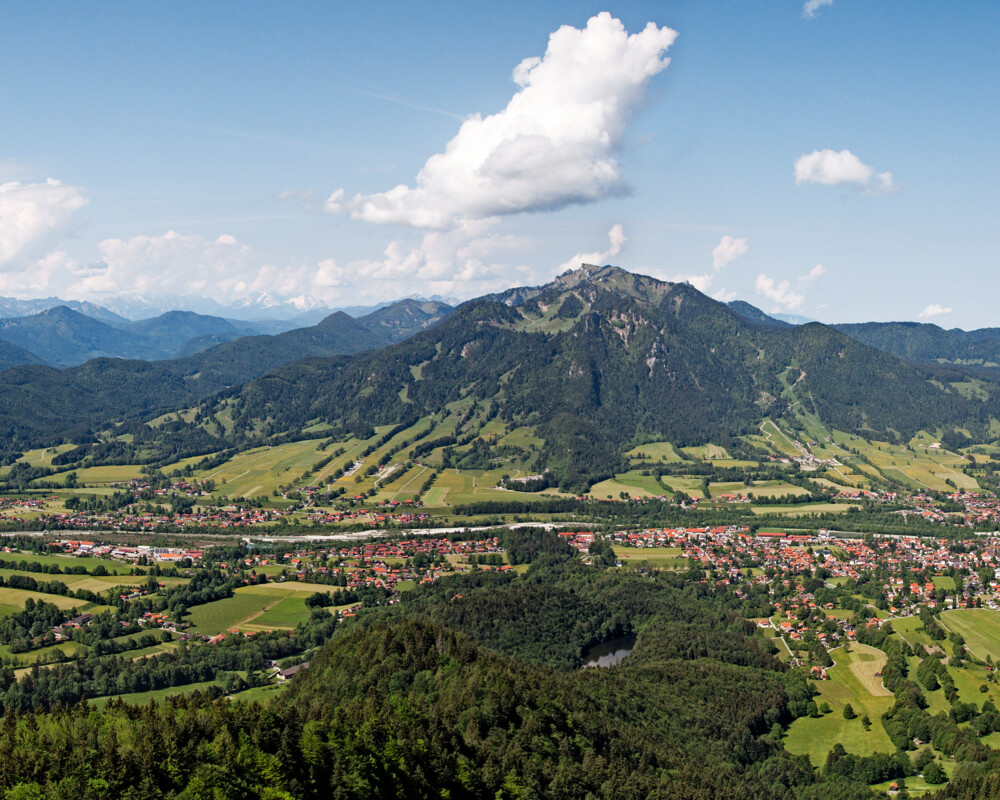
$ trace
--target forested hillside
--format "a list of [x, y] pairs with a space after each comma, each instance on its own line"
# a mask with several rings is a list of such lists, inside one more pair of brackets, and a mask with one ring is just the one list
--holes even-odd
[[[439, 321], [449, 308], [435, 303], [424, 312], [418, 302], [405, 301], [381, 310], [369, 326], [364, 317], [358, 320], [338, 311], [316, 325], [271, 336], [248, 336], [227, 342], [182, 359], [147, 361], [100, 358], [63, 370], [37, 366], [25, 366], [0, 372], [0, 431], [5, 449], [14, 450], [36, 443], [91, 436], [90, 430], [106, 422], [152, 415], [156, 412], [187, 406], [309, 355], [331, 357], [385, 346]], [[170, 325], [194, 332], [200, 322], [186, 315], [173, 315]], [[38, 360], [11, 347], [10, 354], [20, 364], [36, 364]], [[127, 337], [132, 334], [117, 329], [116, 336]], [[49, 314], [76, 314], [57, 309]]]
[[[471, 626], [456, 617], [444, 624], [425, 622], [405, 609], [373, 608], [332, 638], [294, 682], [289, 698], [264, 708], [239, 701], [176, 698], [165, 704], [131, 707], [113, 702], [100, 712], [76, 708], [8, 716], [0, 730], [0, 787], [8, 797], [239, 798], [499, 797], [738, 798], [870, 798], [865, 786], [838, 777], [823, 783], [805, 758], [788, 756], [781, 747], [781, 727], [806, 710], [810, 691], [801, 673], [790, 673], [764, 650], [729, 593], [663, 576], [606, 575], [564, 561], [538, 565], [508, 587], [476, 586], [477, 576], [445, 580], [425, 602], [461, 599]], [[547, 666], [544, 646], [518, 658], [519, 638], [539, 640], [529, 625], [520, 624], [519, 580], [568, 592], [580, 589], [606, 607], [604, 627], [611, 631], [614, 616], [623, 615], [639, 629], [635, 652], [614, 670], [584, 670]], [[549, 613], [553, 621], [593, 642], [590, 605], [563, 604]], [[494, 614], [509, 643], [462, 635], [450, 626], [480, 628], [473, 620]]]
[[790, 414], [799, 402], [833, 428], [903, 440], [922, 428], [959, 426], [981, 436], [998, 413], [996, 398], [974, 399], [931, 382], [927, 374], [899, 359], [860, 344], [827, 326], [765, 327], [750, 322], [686, 284], [668, 284], [610, 268], [586, 268], [562, 277], [546, 288], [469, 302], [442, 324], [403, 343], [348, 362], [304, 361], [256, 380], [234, 397], [236, 421], [266, 420], [272, 432], [293, 429], [317, 418], [349, 431], [438, 413], [450, 403], [470, 397], [510, 424], [536, 424], [546, 443], [544, 462], [566, 488], [613, 472], [623, 451], [642, 441], [668, 440], [684, 445], [713, 441], [725, 444], [756, 429], [764, 416]]
[[[727, 448], [757, 430], [763, 419], [813, 415], [829, 427], [871, 438], [906, 442], [919, 430], [940, 430], [949, 441], [985, 439], [1000, 414], [1000, 390], [980, 379], [972, 392], [962, 368], [920, 367], [859, 343], [832, 328], [817, 323], [783, 327], [755, 323], [685, 284], [673, 284], [611, 268], [583, 267], [548, 284], [468, 302], [442, 321], [447, 309], [408, 300], [358, 321], [338, 312], [316, 326], [273, 336], [244, 337], [183, 360], [154, 362], [99, 360], [62, 372], [26, 366], [0, 373], [0, 427], [11, 450], [72, 437], [87, 442], [117, 419], [137, 419], [198, 404], [198, 420], [227, 419], [226, 425], [181, 421], [156, 429], [129, 429], [132, 445], [111, 447], [119, 460], [154, 438], [157, 458], [251, 446], [274, 436], [294, 437], [306, 426], [325, 422], [335, 434], [369, 436], [373, 426], [406, 424], [468, 403], [508, 427], [532, 426], [543, 443], [537, 463], [564, 489], [581, 490], [621, 469], [623, 453], [644, 442], [669, 440], [682, 447], [713, 441]], [[421, 326], [426, 329], [394, 345], [380, 346]]]
[[941, 362], [998, 367], [1000, 363], [1000, 329], [990, 328], [968, 331], [957, 329], [946, 330], [934, 324], [911, 322], [895, 322], [881, 323], [871, 322], [854, 324], [840, 324], [833, 326], [857, 341], [912, 362]]
[[6, 342], [0, 341], [0, 371], [16, 366], [41, 363], [41, 360], [33, 354], [15, 345]]

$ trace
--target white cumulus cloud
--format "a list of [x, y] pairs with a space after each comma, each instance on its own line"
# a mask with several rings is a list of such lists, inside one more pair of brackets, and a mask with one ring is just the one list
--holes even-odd
[[803, 16], [807, 18], [814, 18], [821, 7], [825, 6], [832, 5], [834, 0], [807, 0], [803, 8]]
[[848, 150], [836, 151], [826, 149], [801, 156], [795, 161], [794, 170], [797, 184], [811, 183], [829, 186], [846, 185], [853, 185], [864, 189], [864, 194], [875, 195], [889, 194], [896, 191], [892, 172], [877, 172]]
[[952, 313], [953, 308], [949, 307], [945, 307], [936, 303], [930, 303], [919, 314], [920, 319]]
[[796, 161], [794, 167], [796, 183], [815, 183], [825, 185], [838, 185], [850, 183], [867, 184], [873, 175], [873, 168], [865, 164], [855, 155], [846, 149], [839, 152], [827, 149], [800, 156]]
[[745, 254], [748, 250], [748, 245], [746, 237], [737, 239], [727, 235], [722, 237], [719, 243], [712, 251], [714, 269], [718, 271], [736, 259]]
[[846, 185], [851, 184], [861, 187], [870, 187], [866, 193], [884, 194], [896, 191], [892, 172], [877, 172], [849, 150], [835, 151], [828, 148], [800, 156], [795, 162], [794, 167], [796, 184], [812, 183], [829, 186]]
[[618, 255], [627, 239], [625, 235], [621, 224], [616, 224], [608, 231], [609, 247], [603, 251], [595, 251], [587, 253], [578, 253], [560, 265], [559, 273], [572, 269], [576, 269], [585, 263], [603, 266], [609, 263], [611, 259]]
[[673, 283], [688, 283], [701, 292], [707, 294], [711, 288], [715, 278], [714, 273], [705, 273], [703, 274], [679, 274], [665, 277], [664, 280]]
[[0, 270], [24, 268], [24, 260], [44, 253], [55, 240], [72, 232], [77, 212], [89, 202], [79, 188], [50, 179], [45, 182], [31, 183], [11, 182], [0, 184]]
[[794, 289], [788, 279], [778, 282], [762, 273], [757, 278], [755, 284], [756, 291], [769, 299], [781, 308], [787, 311], [792, 311], [798, 309], [804, 301], [804, 294], [800, 291]]
[[[626, 127], [643, 102], [650, 80], [670, 63], [664, 54], [678, 36], [673, 30], [650, 23], [639, 33], [629, 34], [621, 21], [604, 12], [592, 17], [582, 30], [565, 25], [551, 34], [544, 56], [524, 59], [513, 71], [513, 79], [520, 87], [503, 111], [484, 117], [476, 115], [466, 120], [443, 152], [429, 157], [412, 186], [400, 185], [381, 193], [355, 196], [350, 204], [353, 217], [371, 222], [429, 228], [447, 228], [459, 218], [481, 218], [561, 208], [567, 205], [589, 203], [621, 194], [627, 187], [621, 165], [614, 156], [622, 147]], [[335, 210], [342, 204], [336, 193], [328, 204]]]
[[338, 213], [343, 207], [344, 190], [341, 188], [334, 191], [327, 199], [324, 206], [324, 210], [329, 213]]

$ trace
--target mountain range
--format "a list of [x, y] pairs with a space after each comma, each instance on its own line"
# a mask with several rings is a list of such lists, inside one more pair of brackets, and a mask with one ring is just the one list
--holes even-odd
[[[768, 418], [785, 420], [794, 427], [806, 415], [834, 428], [872, 438], [907, 441], [919, 429], [935, 430], [952, 439], [985, 440], [1000, 423], [1000, 384], [989, 372], [971, 373], [960, 364], [918, 364], [911, 349], [905, 358], [853, 339], [872, 333], [813, 323], [792, 326], [744, 303], [720, 304], [685, 283], [665, 282], [609, 266], [584, 265], [540, 287], [522, 287], [470, 301], [456, 309], [434, 302], [402, 301], [357, 319], [338, 311], [317, 325], [270, 336], [240, 337], [179, 359], [155, 361], [97, 359], [63, 370], [27, 364], [0, 372], [0, 432], [8, 450], [69, 438], [86, 441], [117, 421], [146, 419], [160, 412], [197, 407], [194, 421], [178, 420], [167, 428], [130, 427], [131, 444], [113, 436], [105, 449], [137, 459], [163, 453], [204, 452], [257, 444], [269, 436], [293, 437], [316, 423], [327, 423], [333, 435], [366, 433], [374, 426], [399, 424], [456, 413], [497, 420], [508, 429], [526, 425], [541, 442], [536, 462], [566, 488], [579, 488], [621, 466], [625, 451], [644, 442], [668, 440], [682, 446], [712, 442], [736, 448]], [[140, 335], [151, 342], [163, 326], [190, 335], [206, 322], [197, 316], [167, 315], [170, 323], [151, 321]], [[986, 334], [946, 334], [946, 341], [988, 341]], [[229, 421], [223, 426], [204, 423], [222, 415]], [[884, 348], [897, 340], [884, 336]]]
[[[132, 360], [121, 358], [97, 358], [63, 370], [31, 362], [31, 354], [10, 345], [12, 358], [20, 358], [20, 365], [0, 372], [0, 449], [12, 450], [39, 441], [51, 441], [77, 436], [97, 424], [123, 418], [135, 418], [158, 411], [189, 405], [297, 360], [309, 357], [333, 357], [385, 346], [441, 321], [453, 310], [448, 305], [431, 301], [403, 300], [357, 320], [342, 312], [333, 313], [317, 325], [273, 335], [247, 336], [207, 348], [196, 354], [171, 360]], [[67, 310], [56, 313], [66, 317], [76, 312]]]
[[299, 362], [257, 379], [231, 397], [234, 422], [268, 419], [273, 430], [292, 430], [320, 419], [350, 431], [443, 413], [450, 404], [470, 400], [509, 426], [533, 425], [545, 443], [541, 461], [568, 489], [611, 471], [624, 451], [643, 441], [667, 440], [683, 445], [716, 442], [725, 444], [754, 431], [766, 416], [792, 416], [799, 405], [837, 429], [892, 438], [909, 437], [919, 429], [958, 426], [977, 435], [1000, 417], [999, 392], [984, 389], [985, 399], [967, 398], [914, 365], [857, 342], [833, 328], [816, 323], [796, 327], [754, 323], [686, 284], [667, 283], [611, 267], [585, 266], [541, 287], [523, 288], [465, 303], [444, 322], [399, 344], [349, 360]]

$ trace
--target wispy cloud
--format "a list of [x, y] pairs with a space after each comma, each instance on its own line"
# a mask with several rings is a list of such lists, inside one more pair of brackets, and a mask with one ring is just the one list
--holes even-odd
[[811, 19], [815, 17], [820, 8], [833, 4], [833, 0], [807, 0], [803, 8], [803, 17]]
[[745, 254], [748, 250], [748, 242], [746, 238], [737, 238], [727, 235], [722, 237], [719, 243], [712, 251], [713, 261], [713, 268], [717, 271], [721, 269], [736, 259]]
[[354, 86], [344, 85], [342, 88], [353, 93], [386, 101], [406, 108], [438, 114], [464, 122], [465, 116], [442, 109], [412, 101], [391, 92], [373, 90]]

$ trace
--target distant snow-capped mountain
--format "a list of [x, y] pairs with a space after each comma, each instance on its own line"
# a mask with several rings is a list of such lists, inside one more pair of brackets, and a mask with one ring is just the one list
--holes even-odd
[[171, 310], [181, 309], [203, 314], [243, 320], [290, 320], [308, 312], [321, 312], [320, 317], [325, 316], [333, 311], [324, 304], [309, 297], [281, 298], [265, 292], [228, 302], [221, 302], [210, 297], [191, 295], [167, 295], [149, 296], [134, 294], [104, 298], [100, 301], [103, 306], [128, 319], [141, 319], [156, 316]]

